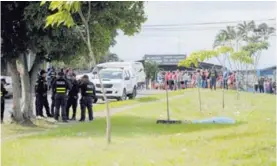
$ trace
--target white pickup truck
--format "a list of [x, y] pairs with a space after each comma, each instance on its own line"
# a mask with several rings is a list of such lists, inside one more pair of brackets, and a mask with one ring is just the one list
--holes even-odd
[[[136, 81], [132, 80], [130, 73], [131, 72], [127, 70], [129, 69], [119, 68], [104, 68], [99, 71], [99, 73], [100, 77], [103, 84], [105, 93], [107, 98], [110, 99], [122, 100], [126, 100], [127, 98], [132, 99], [136, 97], [137, 91]], [[97, 76], [97, 72], [94, 71], [93, 74], [94, 74], [94, 78], [93, 83], [95, 84], [96, 90], [96, 95], [98, 99], [100, 98], [104, 100], [103, 95], [99, 80]]]

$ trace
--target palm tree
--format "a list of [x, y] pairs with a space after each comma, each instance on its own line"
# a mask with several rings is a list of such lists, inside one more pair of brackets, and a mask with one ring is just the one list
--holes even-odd
[[[220, 31], [216, 36], [213, 46], [214, 48], [220, 46], [227, 46], [235, 48], [236, 52], [237, 51], [239, 50], [239, 46], [240, 42], [243, 38], [242, 36], [242, 32], [236, 27], [232, 26], [227, 26], [227, 28], [223, 30]], [[225, 60], [227, 59], [228, 62], [231, 69], [232, 69], [232, 65], [228, 56], [226, 54], [222, 62], [217, 58], [219, 62], [220, 62], [223, 67], [223, 70], [225, 67]], [[223, 87], [222, 96], [222, 106], [224, 110], [224, 89]]]
[[[275, 34], [275, 28], [273, 27], [269, 27], [266, 23], [262, 23], [257, 26], [256, 25], [254, 21], [252, 21], [248, 23], [246, 22], [241, 23], [243, 24], [238, 24], [238, 28], [240, 33], [242, 36], [244, 41], [248, 43], [255, 43], [267, 41], [269, 38], [271, 36]], [[259, 59], [260, 59], [262, 49], [256, 53], [250, 56], [252, 56], [253, 57], [254, 63], [253, 67], [255, 71], [256, 71], [258, 64]], [[248, 80], [247, 78], [246, 81]], [[247, 82], [246, 83], [247, 85]]]
[[249, 39], [250, 33], [253, 32], [256, 27], [255, 22], [253, 21], [248, 22], [248, 24], [245, 20], [243, 23], [237, 25], [238, 30], [240, 35], [241, 35], [242, 39], [247, 42]]
[[275, 33], [275, 28], [273, 27], [269, 27], [266, 23], [262, 23], [258, 25], [258, 33], [260, 37], [261, 35], [262, 41], [268, 40], [270, 36], [274, 35]]

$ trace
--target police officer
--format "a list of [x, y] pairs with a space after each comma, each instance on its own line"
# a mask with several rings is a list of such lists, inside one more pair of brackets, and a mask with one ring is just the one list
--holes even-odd
[[52, 116], [49, 109], [49, 105], [48, 101], [47, 96], [48, 87], [46, 79], [46, 72], [45, 70], [41, 70], [39, 74], [38, 81], [37, 79], [35, 87], [36, 99], [36, 116], [40, 116], [44, 117], [43, 112], [43, 106], [45, 107], [47, 116], [49, 117], [53, 117], [53, 114]]
[[69, 118], [69, 110], [72, 105], [73, 113], [71, 120], [76, 120], [76, 114], [77, 104], [79, 88], [79, 84], [77, 80], [76, 79], [76, 74], [74, 73], [72, 73], [72, 76], [71, 81], [72, 87], [70, 91], [69, 91], [66, 110], [67, 115], [66, 113], [68, 120]]
[[[55, 112], [54, 114], [55, 104], [55, 91], [52, 90], [52, 94], [51, 98], [52, 102], [51, 103], [51, 113], [54, 117]], [[56, 75], [53, 74], [52, 77], [51, 82], [50, 89], [54, 89], [51, 87], [53, 87], [53, 83], [54, 83], [56, 79]]]
[[89, 120], [92, 121], [93, 119], [93, 114], [92, 105], [93, 99], [95, 96], [95, 87], [93, 83], [89, 81], [88, 76], [84, 74], [82, 84], [80, 85], [81, 93], [82, 96], [80, 101], [81, 109], [81, 117], [80, 121], [84, 121], [85, 119], [85, 115], [86, 107], [88, 110]]
[[5, 79], [1, 79], [1, 123], [3, 123], [4, 116], [5, 104], [5, 95], [8, 93], [5, 88], [6, 83]]
[[54, 116], [57, 121], [59, 119], [60, 111], [60, 107], [62, 111], [62, 118], [63, 122], [69, 122], [67, 121], [66, 110], [66, 105], [67, 91], [70, 90], [71, 87], [70, 86], [66, 79], [64, 77], [64, 73], [60, 72], [59, 71], [57, 79], [54, 82], [52, 88], [53, 94], [55, 94], [55, 114]]

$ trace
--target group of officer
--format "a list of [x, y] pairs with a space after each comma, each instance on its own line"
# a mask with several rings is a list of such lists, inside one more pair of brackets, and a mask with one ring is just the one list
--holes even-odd
[[[46, 110], [46, 115], [49, 117], [53, 117], [57, 120], [59, 120], [60, 114], [61, 111], [62, 122], [68, 122], [68, 120], [76, 120], [76, 112], [78, 100], [78, 95], [81, 91], [80, 107], [81, 105], [81, 117], [79, 121], [85, 121], [86, 116], [85, 115], [86, 109], [88, 109], [89, 120], [92, 121], [93, 119], [93, 115], [92, 104], [95, 97], [95, 87], [93, 83], [89, 81], [88, 75], [84, 75], [81, 80], [76, 80], [76, 76], [73, 72], [70, 76], [66, 75], [61, 71], [56, 74], [52, 74], [51, 85], [47, 85], [46, 74], [46, 70], [41, 70], [39, 74], [38, 81], [37, 79], [35, 88], [36, 98], [36, 115], [44, 117], [43, 112], [43, 106]], [[52, 98], [51, 109], [50, 111], [48, 101], [47, 97], [47, 93], [50, 86], [52, 93]], [[71, 106], [73, 110], [73, 113], [71, 119], [69, 119], [69, 110]]]

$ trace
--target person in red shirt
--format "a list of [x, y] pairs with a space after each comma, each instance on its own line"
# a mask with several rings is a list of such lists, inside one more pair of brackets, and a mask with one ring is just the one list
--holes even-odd
[[173, 73], [171, 72], [169, 72], [168, 77], [168, 83], [169, 89], [171, 89], [172, 91], [173, 83]]
[[165, 83], [164, 87], [168, 89], [170, 81], [170, 76], [171, 78], [170, 73], [171, 72], [166, 72], [165, 75]]

